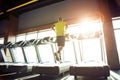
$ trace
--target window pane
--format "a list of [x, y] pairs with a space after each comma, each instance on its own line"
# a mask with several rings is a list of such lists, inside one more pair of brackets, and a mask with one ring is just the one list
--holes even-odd
[[37, 33], [30, 33], [32, 34], [27, 34], [26, 36], [26, 40], [37, 39]]
[[91, 39], [81, 40], [81, 45], [80, 43], [81, 47], [81, 50], [83, 58], [82, 59], [86, 61], [87, 60], [93, 60], [98, 61], [102, 61], [102, 58], [101, 53], [102, 55], [101, 50], [101, 46], [100, 39], [96, 39], [98, 38], [94, 39]]
[[4, 38], [0, 38], [0, 44], [4, 44]]
[[25, 48], [24, 46], [24, 51], [26, 56], [27, 62], [30, 62], [28, 63], [33, 62], [37, 63], [38, 61], [36, 51], [34, 46], [26, 46]]
[[116, 29], [120, 28], [120, 20], [114, 20], [112, 21], [114, 29]]
[[20, 35], [16, 36], [16, 42], [23, 41], [25, 41], [25, 34]]
[[20, 47], [16, 47], [18, 48], [12, 48], [13, 53], [13, 57], [15, 60], [15, 62], [25, 62], [22, 50]]
[[80, 49], [79, 42], [78, 40], [74, 40], [74, 44], [76, 56], [77, 63], [81, 63], [82, 57], [80, 53]]
[[49, 63], [54, 63], [54, 59], [53, 55], [52, 46], [50, 44], [46, 44], [42, 45], [43, 44], [39, 45], [38, 46], [39, 54], [41, 58], [41, 62], [46, 63], [46, 62]]
[[120, 18], [114, 20], [113, 18], [112, 24], [113, 22], [114, 31], [116, 43], [118, 53], [119, 61], [120, 64]]
[[12, 57], [10, 52], [8, 48], [6, 50], [6, 57], [8, 62], [12, 62]]
[[55, 37], [55, 33], [54, 30], [43, 30], [45, 31], [40, 31], [38, 34], [38, 39], [39, 39], [50, 36], [51, 37]]
[[67, 28], [67, 33], [72, 34], [76, 34], [80, 33], [80, 24], [72, 24], [74, 25], [69, 25], [68, 30]]
[[116, 44], [117, 42], [116, 46], [117, 44], [117, 48], [119, 59], [119, 63], [120, 61], [120, 30], [116, 30], [114, 31], [115, 33]]
[[73, 63], [75, 63], [76, 62], [75, 57], [75, 53], [73, 43], [72, 41], [66, 41], [64, 49], [63, 58], [64, 56], [63, 60], [65, 61], [69, 61]]

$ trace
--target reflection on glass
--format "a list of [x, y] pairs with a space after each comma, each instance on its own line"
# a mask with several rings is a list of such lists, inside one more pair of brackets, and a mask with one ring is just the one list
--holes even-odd
[[23, 48], [25, 49], [24, 50], [26, 57], [28, 63], [37, 63], [38, 61], [36, 51], [34, 46], [27, 46]]
[[38, 45], [39, 54], [41, 58], [41, 62], [44, 63], [54, 63], [54, 60], [52, 48], [50, 44], [42, 44], [44, 45], [40, 44], [42, 45]]
[[101, 50], [101, 46], [100, 39], [98, 38], [94, 39], [89, 39], [81, 40], [81, 44], [80, 45], [82, 46], [81, 51], [82, 49], [81, 53], [82, 51], [83, 60], [86, 60], [84, 61], [89, 60], [102, 61]]
[[66, 41], [64, 49], [63, 58], [64, 56], [63, 60], [65, 61], [69, 61], [73, 63], [75, 63], [76, 62], [75, 57], [75, 53], [72, 41]]
[[13, 50], [13, 55], [15, 59], [15, 62], [25, 62], [22, 50], [20, 47], [15, 48], [11, 49]]

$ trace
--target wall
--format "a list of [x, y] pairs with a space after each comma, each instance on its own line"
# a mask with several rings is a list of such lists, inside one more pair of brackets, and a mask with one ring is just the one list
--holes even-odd
[[0, 36], [5, 34], [5, 32], [7, 21], [5, 20], [1, 20], [0, 23]]
[[67, 0], [57, 3], [47, 6], [33, 10], [25, 13], [19, 16], [19, 25], [18, 30], [21, 30], [33, 27], [37, 27], [41, 25], [48, 24], [53, 22], [56, 21], [59, 16], [63, 17], [64, 19], [68, 19], [76, 17], [79, 17], [84, 15], [84, 16], [89, 13], [93, 12], [97, 10], [97, 7], [96, 0]]

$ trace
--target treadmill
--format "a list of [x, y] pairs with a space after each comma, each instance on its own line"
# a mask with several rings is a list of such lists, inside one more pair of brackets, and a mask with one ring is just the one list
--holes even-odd
[[8, 65], [6, 64], [11, 63], [7, 61], [5, 53], [5, 49], [11, 46], [12, 44], [13, 43], [9, 42], [6, 44], [1, 44], [0, 47], [0, 74], [8, 73], [9, 72], [8, 69]]
[[[69, 62], [64, 62], [60, 64], [61, 63], [56, 63], [54, 59], [54, 53], [53, 55], [54, 50], [53, 46], [54, 48], [55, 44], [54, 39], [50, 37], [46, 37], [42, 39], [38, 39], [35, 44], [34, 44], [37, 51], [37, 54], [39, 54], [40, 60], [41, 62], [35, 65], [33, 65], [32, 72], [35, 73], [43, 75], [52, 75], [50, 76], [54, 75], [58, 75], [63, 74], [67, 72], [69, 72], [69, 70], [71, 63]], [[52, 59], [50, 58], [51, 61], [47, 61], [50, 60], [45, 57], [46, 55], [41, 55], [43, 54], [41, 53], [48, 54], [49, 52], [49, 55], [46, 56], [49, 56], [49, 57], [52, 56]], [[48, 48], [47, 49], [47, 50], [44, 49]], [[45, 60], [46, 59], [48, 60]]]
[[[0, 79], [1, 77], [5, 79], [5, 80], [9, 79], [7, 80], [12, 79], [19, 78], [24, 76], [33, 75], [31, 71], [32, 71], [32, 65], [27, 66], [29, 65], [28, 64], [24, 62], [25, 63], [21, 62], [15, 62], [15, 60], [16, 59], [12, 58], [13, 60], [13, 62], [9, 62], [5, 61], [1, 62], [0, 65]], [[1, 48], [1, 50], [4, 49], [8, 48], [10, 52], [15, 52], [11, 49], [15, 49], [14, 48], [22, 46], [24, 43], [25, 42], [22, 41], [18, 42], [14, 44], [10, 43], [10, 41], [7, 45], [3, 45], [5, 46]], [[6, 58], [5, 54], [6, 53], [4, 51], [1, 51], [5, 53], [1, 53], [3, 54], [2, 55], [3, 58], [4, 56], [5, 59], [3, 60], [7, 59]], [[12, 57], [13, 57], [13, 53], [11, 53]]]
[[[13, 58], [13, 63], [9, 63], [8, 66], [10, 72], [14, 71], [18, 73], [24, 73], [29, 72], [28, 68], [29, 69], [27, 65], [26, 61], [22, 47], [23, 45], [24, 47], [25, 42], [24, 41], [20, 41], [18, 42], [17, 42], [10, 47], [9, 48], [10, 53], [11, 51], [12, 60]], [[18, 51], [15, 51], [16, 48], [20, 48], [19, 49], [20, 54], [23, 54], [22, 58], [23, 56], [22, 60], [23, 59], [21, 62], [19, 58], [19, 61], [17, 58], [19, 57], [16, 57], [15, 53], [16, 55]]]

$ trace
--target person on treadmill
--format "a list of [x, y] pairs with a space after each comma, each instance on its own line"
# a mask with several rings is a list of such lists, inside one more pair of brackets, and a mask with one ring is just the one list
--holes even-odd
[[65, 23], [61, 17], [59, 17], [57, 22], [55, 24], [54, 22], [54, 27], [53, 28], [56, 34], [56, 41], [58, 46], [58, 50], [59, 51], [55, 52], [54, 56], [55, 55], [56, 60], [60, 62], [61, 63], [62, 63], [61, 56], [61, 50], [62, 52], [64, 45], [65, 47], [65, 35], [67, 27], [66, 22]]

